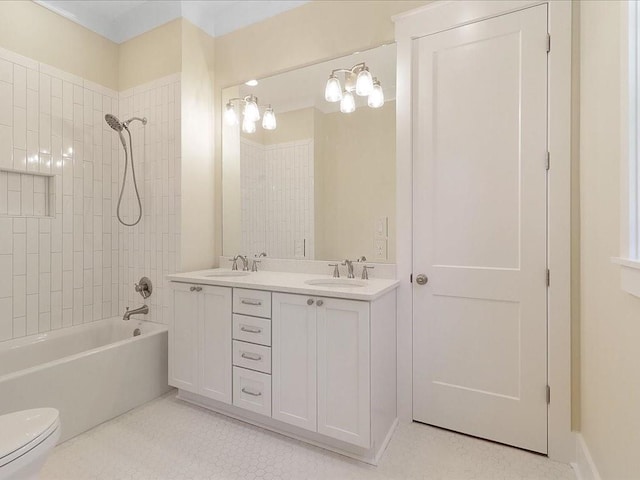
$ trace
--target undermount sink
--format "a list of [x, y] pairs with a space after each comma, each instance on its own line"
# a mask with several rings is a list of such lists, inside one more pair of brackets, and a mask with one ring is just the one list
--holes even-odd
[[321, 287], [340, 288], [360, 288], [366, 286], [366, 282], [358, 280], [352, 279], [328, 278], [324, 278], [322, 279], [313, 279], [305, 281], [306, 284], [309, 285]]
[[223, 270], [217, 271], [213, 271], [202, 276], [207, 277], [242, 277], [250, 275], [251, 272], [245, 271]]

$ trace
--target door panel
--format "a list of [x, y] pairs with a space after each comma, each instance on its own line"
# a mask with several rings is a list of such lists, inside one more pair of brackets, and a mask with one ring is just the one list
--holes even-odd
[[204, 396], [230, 404], [232, 400], [232, 352], [231, 335], [232, 325], [231, 302], [231, 288], [202, 285], [202, 292], [198, 295], [201, 299], [201, 306], [202, 330], [199, 335], [201, 357], [200, 364], [200, 393]]
[[318, 342], [318, 432], [328, 436], [366, 448], [370, 448], [370, 415], [369, 304], [365, 302], [323, 298], [323, 305], [317, 308]]
[[273, 403], [272, 408], [272, 418], [312, 431], [317, 431], [317, 377], [316, 342], [317, 338], [316, 325], [316, 306], [307, 303], [310, 297], [303, 295], [298, 295], [274, 293], [272, 300], [273, 309], [272, 322], [273, 337], [272, 356], [273, 365], [272, 372]]
[[174, 299], [174, 314], [170, 324], [169, 347], [169, 385], [195, 393], [198, 389], [197, 378], [198, 351], [197, 347], [199, 312], [199, 295], [190, 290], [191, 285], [180, 283], [172, 283]]
[[424, 422], [540, 452], [547, 450], [546, 359], [546, 210], [547, 52], [547, 6], [542, 5], [415, 40], [414, 197], [414, 272], [426, 274], [430, 281], [424, 286], [414, 285], [414, 419]]

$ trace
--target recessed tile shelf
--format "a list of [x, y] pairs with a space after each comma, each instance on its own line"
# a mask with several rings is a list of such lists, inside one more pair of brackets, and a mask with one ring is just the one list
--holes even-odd
[[7, 170], [0, 169], [0, 216], [23, 217], [49, 217], [54, 216], [55, 210], [51, 205], [55, 205], [55, 199], [54, 176], [45, 174]]

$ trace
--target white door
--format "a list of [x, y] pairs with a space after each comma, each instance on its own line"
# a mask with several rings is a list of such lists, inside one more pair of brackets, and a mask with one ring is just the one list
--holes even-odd
[[547, 452], [546, 353], [547, 292], [546, 279], [547, 5], [542, 5], [415, 40], [414, 127], [414, 276], [425, 274], [429, 282], [419, 286], [414, 278], [413, 413], [415, 420], [539, 452]]
[[200, 319], [199, 349], [200, 355], [199, 368], [200, 380], [199, 393], [209, 398], [231, 404], [232, 400], [232, 305], [232, 289], [227, 287], [220, 287], [200, 285], [201, 291], [198, 295], [200, 299]]
[[199, 296], [191, 284], [177, 283], [172, 283], [174, 299], [174, 312], [169, 327], [169, 384], [173, 386], [190, 392], [197, 393], [198, 385], [197, 376], [198, 354], [198, 325], [200, 316], [199, 307]]
[[318, 368], [318, 432], [327, 436], [366, 448], [370, 448], [370, 367], [369, 306], [367, 302], [326, 298], [317, 300]]
[[272, 418], [312, 431], [317, 431], [317, 379], [316, 344], [317, 340], [316, 325], [316, 311], [315, 300], [310, 296], [274, 293], [272, 299]]

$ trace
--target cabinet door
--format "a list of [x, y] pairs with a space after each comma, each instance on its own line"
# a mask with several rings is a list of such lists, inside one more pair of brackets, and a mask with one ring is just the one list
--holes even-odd
[[[276, 419], [307, 430], [316, 431], [317, 419], [316, 368], [316, 309], [314, 299], [308, 296], [274, 293], [272, 299], [272, 417]], [[307, 304], [311, 299], [312, 305]]]
[[200, 294], [201, 306], [201, 318], [199, 340], [200, 361], [199, 366], [199, 393], [209, 398], [231, 404], [232, 400], [232, 315], [231, 311], [232, 293], [232, 288], [201, 285], [202, 290]]
[[173, 386], [196, 394], [198, 390], [197, 368], [198, 362], [198, 340], [199, 306], [199, 296], [197, 292], [191, 290], [192, 284], [172, 283], [174, 299], [174, 309], [169, 328], [169, 384]]
[[369, 306], [368, 302], [334, 299], [323, 299], [322, 306], [317, 307], [318, 361], [318, 432], [333, 438], [366, 448], [370, 448], [370, 363]]

